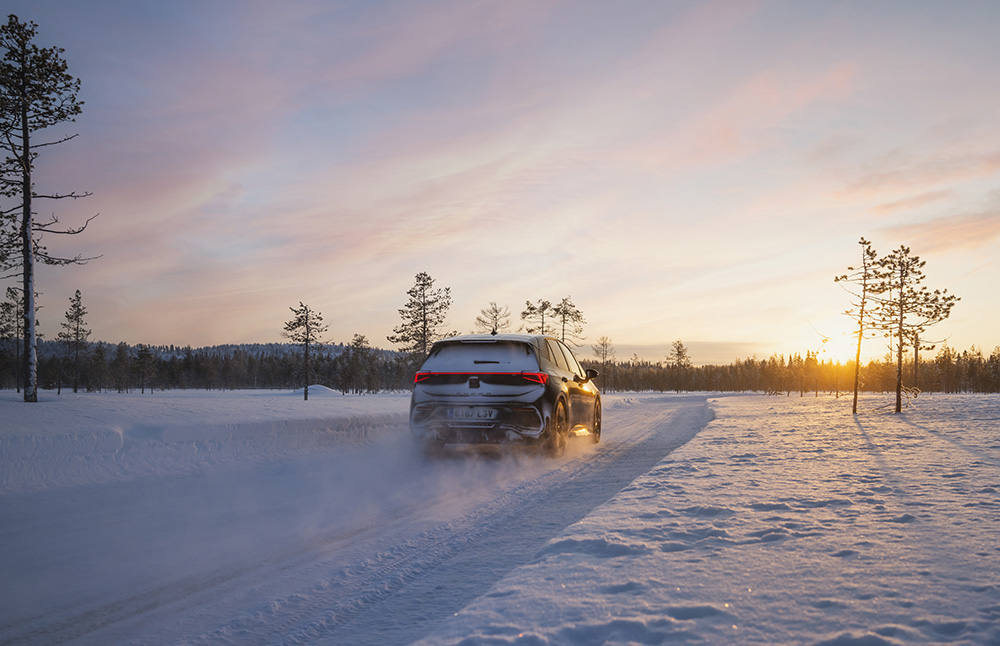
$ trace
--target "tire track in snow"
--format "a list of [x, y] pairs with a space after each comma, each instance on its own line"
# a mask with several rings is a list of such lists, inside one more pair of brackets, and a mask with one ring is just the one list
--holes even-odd
[[[441, 491], [432, 479], [461, 465], [464, 457], [426, 472], [424, 484], [434, 494], [430, 500], [415, 500], [412, 495], [378, 500], [382, 507], [374, 524], [323, 532], [304, 543], [287, 544], [236, 563], [187, 576], [118, 600], [79, 605], [63, 614], [19, 620], [0, 627], [0, 641], [15, 643], [59, 642], [102, 643], [137, 641], [200, 643], [258, 641], [292, 643], [402, 643], [421, 637], [442, 619], [485, 591], [506, 572], [530, 560], [546, 541], [608, 499], [695, 434], [711, 418], [705, 397], [674, 397], [606, 411], [606, 440], [594, 451], [583, 447], [584, 456], [554, 463], [545, 459], [526, 460], [494, 471], [511, 477], [516, 484], [501, 483], [481, 504], [468, 511], [465, 490]], [[445, 522], [427, 521], [437, 515], [448, 518]]]
[[[387, 644], [408, 643], [430, 632], [437, 622], [444, 619], [487, 590], [507, 572], [530, 561], [546, 542], [614, 495], [661, 460], [667, 454], [693, 437], [712, 417], [704, 397], [664, 410], [650, 410], [656, 403], [635, 407], [622, 422], [628, 422], [632, 432], [619, 441], [611, 441], [584, 459], [570, 461], [558, 469], [524, 483], [460, 521], [443, 526], [378, 557], [352, 580], [334, 579], [281, 604], [280, 611], [243, 617], [195, 642], [206, 643], [239, 639], [248, 635], [265, 642], [353, 644], [372, 643]], [[620, 415], [607, 415], [610, 428]], [[677, 399], [665, 400], [676, 406]]]

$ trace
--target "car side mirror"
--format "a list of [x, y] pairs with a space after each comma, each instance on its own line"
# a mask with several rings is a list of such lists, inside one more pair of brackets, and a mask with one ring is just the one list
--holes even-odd
[[592, 368], [588, 368], [585, 372], [586, 378], [588, 381], [595, 378], [600, 374], [597, 370]]

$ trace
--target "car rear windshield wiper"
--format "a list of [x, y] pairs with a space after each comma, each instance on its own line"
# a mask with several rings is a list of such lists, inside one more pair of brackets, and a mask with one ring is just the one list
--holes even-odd
[[501, 363], [497, 360], [474, 360], [473, 364], [498, 364]]

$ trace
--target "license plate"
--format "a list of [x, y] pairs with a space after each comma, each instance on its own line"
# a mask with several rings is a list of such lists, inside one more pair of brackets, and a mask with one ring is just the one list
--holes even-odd
[[494, 420], [497, 416], [497, 410], [493, 408], [479, 407], [453, 407], [447, 409], [447, 416], [450, 419], [463, 420]]

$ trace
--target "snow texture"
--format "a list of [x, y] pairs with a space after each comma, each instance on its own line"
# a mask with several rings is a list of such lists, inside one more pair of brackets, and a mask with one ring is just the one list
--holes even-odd
[[844, 400], [748, 396], [713, 399], [717, 418], [694, 438], [607, 503], [548, 543], [531, 563], [515, 570], [421, 643], [432, 644], [565, 644], [695, 642], [703, 643], [864, 645], [924, 643], [996, 644], [1000, 642], [1000, 403], [997, 396], [923, 396], [899, 417], [878, 409], [854, 418]]
[[566, 458], [555, 460], [525, 451], [455, 451], [429, 462], [416, 451], [406, 432], [407, 395], [347, 396], [325, 393], [304, 403], [299, 392], [163, 392], [149, 395], [47, 395], [38, 407], [17, 403], [15, 393], [0, 393], [0, 643], [157, 643], [422, 644], [777, 643], [805, 644], [1000, 643], [1000, 399], [996, 396], [923, 396], [900, 417], [871, 407], [854, 419], [846, 399], [652, 394], [606, 395], [603, 443], [574, 442]]
[[40, 391], [40, 406], [24, 406], [15, 392], [0, 390], [0, 494], [122, 481], [145, 476], [193, 473], [223, 464], [270, 461], [285, 456], [301, 455], [343, 444], [369, 440], [372, 434], [405, 424], [408, 415], [409, 393], [346, 397], [324, 386], [310, 386], [310, 401], [302, 402], [302, 391], [167, 391], [144, 395], [108, 393], [100, 394], [62, 394]]

